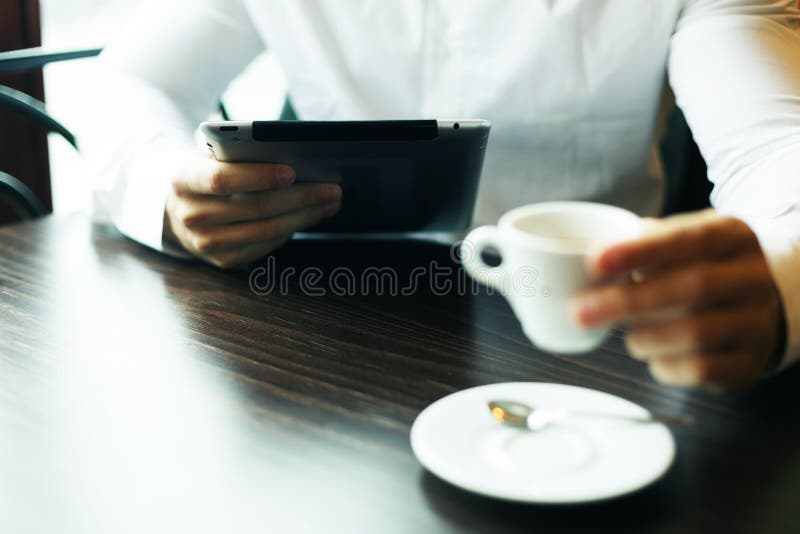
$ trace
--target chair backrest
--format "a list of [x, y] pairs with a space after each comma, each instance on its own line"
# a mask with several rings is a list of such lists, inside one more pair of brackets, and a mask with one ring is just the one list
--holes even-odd
[[[50, 170], [48, 162], [48, 147], [46, 131], [37, 127], [25, 117], [0, 105], [0, 123], [3, 129], [0, 146], [0, 169], [20, 178], [38, 197], [47, 208], [51, 208]], [[1, 66], [8, 66], [12, 60], [17, 64], [22, 61], [21, 54], [7, 51], [39, 47], [41, 43], [41, 13], [39, 0], [0, 0], [0, 46]], [[42, 100], [44, 96], [41, 70], [36, 69], [12, 70], [0, 68], [0, 85], [12, 88]], [[18, 219], [17, 213], [6, 204], [0, 205], [0, 224]]]
[[[31, 95], [36, 93], [35, 86], [30, 94], [0, 83], [0, 112], [19, 125], [14, 131], [34, 132], [37, 137], [41, 135], [42, 149], [23, 144], [23, 150], [4, 158], [4, 164], [0, 171], [11, 171], [27, 182], [25, 183], [5, 172], [0, 173], [0, 220], [7, 221], [23, 218], [39, 216], [49, 211], [50, 197], [50, 177], [45, 133], [53, 132], [60, 135], [77, 149], [75, 137], [69, 129], [49, 114], [43, 102]], [[100, 49], [57, 51], [36, 47], [0, 53], [0, 73], [8, 83], [27, 79], [32, 76], [39, 79], [39, 90], [41, 90], [41, 68], [50, 63], [94, 56], [100, 54]], [[33, 160], [37, 165], [23, 164]], [[37, 173], [39, 166], [45, 169]], [[11, 212], [3, 208], [10, 207]], [[25, 86], [27, 91], [32, 88]], [[38, 197], [32, 191], [37, 191]]]
[[16, 214], [22, 219], [43, 216], [46, 212], [45, 208], [36, 196], [27, 186], [16, 178], [7, 173], [0, 171], [0, 200], [5, 201]]
[[[23, 92], [0, 84], [0, 110], [10, 111], [34, 123], [45, 131], [59, 134], [74, 147], [78, 149], [75, 136], [68, 128], [49, 114], [43, 102]], [[98, 56], [102, 52], [102, 48], [56, 51], [38, 47], [0, 53], [0, 73], [5, 74], [30, 72], [51, 63]], [[16, 214], [22, 217], [38, 216], [43, 214], [39, 208], [43, 206], [24, 183], [7, 173], [2, 173], [0, 183], [0, 200], [11, 206]], [[227, 119], [227, 113], [222, 103], [219, 101], [219, 112]], [[292, 106], [288, 104], [290, 112]]]
[[665, 197], [662, 211], [664, 215], [700, 210], [710, 206], [709, 196], [713, 187], [707, 177], [707, 168], [704, 160], [680, 109], [675, 107], [667, 121], [665, 135], [661, 143], [661, 153], [666, 175]]
[[278, 120], [285, 121], [295, 121], [299, 120], [296, 112], [290, 99], [288, 95], [287, 95], [284, 101], [280, 115]]

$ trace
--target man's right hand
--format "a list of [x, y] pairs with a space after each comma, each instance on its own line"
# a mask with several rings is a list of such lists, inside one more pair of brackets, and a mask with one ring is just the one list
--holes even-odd
[[308, 228], [339, 211], [342, 191], [339, 185], [326, 183], [294, 184], [295, 174], [292, 168], [284, 165], [261, 163], [224, 163], [208, 158], [199, 158], [188, 162], [173, 180], [165, 211], [164, 239], [180, 246], [192, 254], [218, 267], [225, 268], [239, 267], [266, 255], [289, 240], [294, 232]]

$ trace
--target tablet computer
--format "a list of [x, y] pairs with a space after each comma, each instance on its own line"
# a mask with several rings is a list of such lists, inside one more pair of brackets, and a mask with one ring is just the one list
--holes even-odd
[[200, 124], [211, 156], [223, 162], [271, 162], [291, 165], [295, 170], [298, 182], [332, 182], [340, 184], [343, 190], [342, 207], [339, 213], [307, 231], [315, 233], [359, 233], [462, 232], [470, 225], [490, 130], [490, 122], [483, 120], [406, 120], [402, 121], [240, 121], [206, 122]]

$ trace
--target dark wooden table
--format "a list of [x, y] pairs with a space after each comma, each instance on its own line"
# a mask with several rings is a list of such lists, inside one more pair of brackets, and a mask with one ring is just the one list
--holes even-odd
[[[462, 275], [449, 260], [449, 247], [420, 243], [292, 243], [264, 267], [284, 275], [285, 287], [265, 288], [268, 273], [223, 272], [197, 263], [167, 258], [137, 245], [78, 216], [48, 219], [0, 229], [0, 532], [416, 532], [800, 532], [800, 375], [792, 370], [743, 396], [724, 398], [662, 387], [652, 382], [643, 366], [625, 356], [619, 335], [592, 355], [572, 359], [532, 350], [502, 297], [458, 290]], [[549, 507], [511, 504], [468, 494], [428, 474], [413, 457], [407, 436], [416, 414], [432, 401], [462, 388], [503, 381], [549, 381], [595, 388], [628, 398], [650, 409], [692, 413], [701, 424], [676, 431], [677, 461], [664, 479], [634, 495], [593, 505]], [[393, 295], [388, 283], [348, 288], [346, 282], [369, 267], [394, 267], [401, 283], [421, 268], [441, 272], [405, 295]]]

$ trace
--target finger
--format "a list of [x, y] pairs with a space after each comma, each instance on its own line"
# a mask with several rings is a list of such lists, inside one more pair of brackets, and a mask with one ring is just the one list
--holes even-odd
[[703, 312], [666, 321], [635, 326], [628, 330], [625, 341], [628, 351], [634, 358], [645, 361], [660, 358], [665, 358], [715, 349], [740, 349], [744, 347], [763, 347], [766, 351], [771, 352], [770, 340], [773, 339], [778, 318], [773, 310], [775, 303], [767, 302]]
[[738, 390], [743, 388], [759, 379], [767, 363], [762, 356], [751, 352], [743, 351], [737, 352], [711, 352], [697, 353], [686, 357], [666, 358], [652, 361], [649, 366], [650, 372], [658, 382], [671, 386], [695, 388], [700, 387], [711, 387], [717, 390], [728, 391]]
[[637, 283], [627, 282], [610, 284], [588, 290], [573, 302], [573, 313], [578, 323], [588, 327], [640, 318], [674, 308], [686, 308], [695, 309], [768, 297], [774, 293], [774, 286], [768, 266], [761, 255], [736, 261], [724, 262], [708, 262], [684, 269], [669, 271]]
[[280, 239], [307, 228], [336, 213], [340, 207], [340, 202], [307, 208], [273, 218], [224, 226], [219, 226], [199, 229], [193, 232], [192, 239], [193, 248], [202, 255], [212, 255], [216, 256], [219, 252]]
[[194, 161], [191, 166], [183, 170], [181, 177], [173, 181], [173, 189], [178, 194], [190, 193], [208, 195], [227, 195], [246, 192], [267, 190], [287, 186], [294, 182], [295, 176], [294, 171], [290, 166], [268, 163], [231, 163], [221, 162], [211, 159]]
[[759, 248], [757, 239], [752, 231], [743, 221], [730, 217], [718, 216], [710, 217], [706, 211], [701, 213], [657, 226], [655, 230], [637, 239], [611, 245], [591, 254], [587, 261], [590, 273], [596, 277], [604, 277], [639, 269], [645, 271], [656, 269], [660, 270], [698, 260], [720, 258], [735, 254], [757, 252]]
[[219, 268], [226, 269], [246, 268], [251, 263], [267, 255], [286, 244], [292, 236], [285, 236], [278, 239], [266, 241], [258, 244], [222, 252], [215, 255], [200, 256], [207, 262]]
[[188, 228], [195, 228], [252, 221], [271, 218], [305, 208], [340, 201], [342, 193], [341, 188], [338, 184], [316, 184], [297, 184], [284, 188], [263, 192], [246, 193], [229, 197], [219, 197], [204, 195], [193, 195], [189, 198], [185, 198], [178, 214], [179, 221]]

